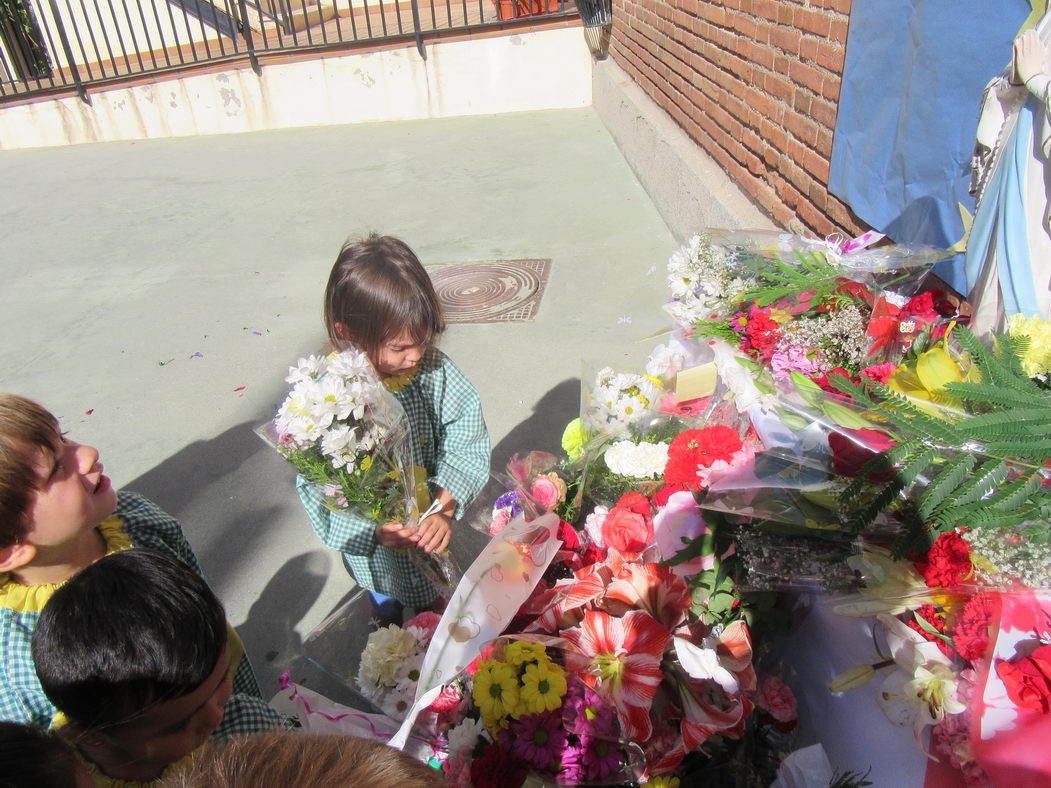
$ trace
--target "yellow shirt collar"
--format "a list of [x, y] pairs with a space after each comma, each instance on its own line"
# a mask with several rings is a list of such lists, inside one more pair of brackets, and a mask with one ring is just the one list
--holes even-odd
[[[65, 583], [58, 583], [34, 585], [23, 585], [11, 580], [9, 574], [0, 574], [0, 607], [6, 608], [22, 612], [40, 612], [57, 589]], [[98, 529], [104, 539], [107, 550], [106, 555], [133, 548], [130, 538], [124, 531], [123, 523], [119, 516], [112, 515], [99, 524]]]

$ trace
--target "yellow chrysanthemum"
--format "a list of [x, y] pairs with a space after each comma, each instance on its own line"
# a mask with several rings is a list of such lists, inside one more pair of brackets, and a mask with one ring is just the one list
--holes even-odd
[[486, 663], [475, 673], [472, 691], [474, 702], [484, 716], [490, 718], [498, 718], [513, 713], [519, 702], [519, 686], [515, 669], [511, 666], [501, 662]]
[[1027, 375], [1031, 376], [1048, 373], [1051, 369], [1051, 321], [1042, 319], [1038, 317], [1027, 317], [1018, 313], [1010, 318], [1008, 324], [1010, 336], [1027, 336], [1030, 340], [1030, 345], [1022, 359], [1022, 366]]
[[521, 678], [520, 702], [517, 710], [519, 717], [523, 714], [537, 714], [560, 707], [567, 688], [564, 671], [560, 666], [553, 664], [531, 664], [526, 666], [525, 671]]
[[408, 386], [414, 379], [417, 373], [417, 369], [415, 368], [409, 372], [383, 379], [384, 386], [392, 393], [398, 393]]
[[544, 647], [540, 644], [519, 640], [515, 640], [507, 645], [504, 652], [504, 661], [517, 668], [527, 663], [546, 663], [550, 662]]
[[680, 784], [680, 780], [678, 777], [660, 776], [652, 778], [644, 784], [650, 788], [679, 788]]

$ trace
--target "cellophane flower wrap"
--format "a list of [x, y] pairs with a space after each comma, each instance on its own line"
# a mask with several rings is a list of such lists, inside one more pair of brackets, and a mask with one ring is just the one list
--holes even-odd
[[[350, 511], [380, 526], [391, 521], [414, 527], [432, 502], [427, 470], [411, 463], [411, 425], [400, 403], [385, 387], [362, 350], [351, 348], [343, 351], [301, 358], [284, 379], [292, 388], [273, 419], [256, 430], [308, 481], [324, 491], [326, 505], [334, 511]], [[408, 550], [409, 556], [442, 595], [446, 598], [460, 575], [448, 555], [427, 555], [417, 550]]]

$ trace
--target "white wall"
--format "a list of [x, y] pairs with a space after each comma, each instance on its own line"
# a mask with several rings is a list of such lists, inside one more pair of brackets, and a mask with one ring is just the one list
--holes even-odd
[[91, 92], [92, 106], [73, 96], [16, 106], [0, 106], [0, 150], [91, 142], [226, 133], [304, 126], [412, 119], [590, 106], [592, 61], [579, 26], [427, 45], [427, 61], [421, 59], [413, 44], [397, 49], [263, 66], [261, 79], [249, 67], [163, 80], [140, 86]]

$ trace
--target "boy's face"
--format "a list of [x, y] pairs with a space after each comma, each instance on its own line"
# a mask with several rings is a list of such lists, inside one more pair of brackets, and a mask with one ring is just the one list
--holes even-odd
[[40, 484], [33, 496], [27, 513], [29, 525], [25, 541], [39, 548], [57, 547], [66, 544], [87, 530], [93, 529], [114, 511], [116, 504], [116, 492], [105, 474], [96, 449], [63, 438], [54, 454], [40, 449], [36, 465]]
[[380, 345], [376, 362], [377, 371], [381, 377], [387, 378], [409, 373], [416, 367], [426, 349], [426, 345], [417, 343], [407, 330], [394, 337], [385, 341]]
[[196, 690], [179, 698], [154, 704], [136, 717], [108, 735], [111, 745], [128, 761], [147, 767], [156, 767], [158, 773], [167, 766], [190, 754], [204, 743], [223, 719], [225, 706], [232, 693], [231, 656], [228, 643], [224, 648], [212, 672]]

